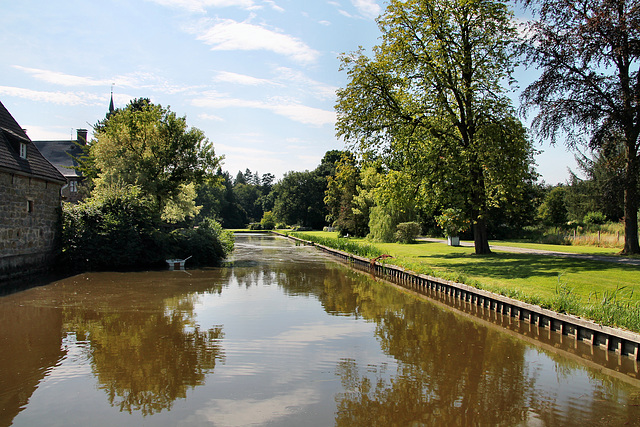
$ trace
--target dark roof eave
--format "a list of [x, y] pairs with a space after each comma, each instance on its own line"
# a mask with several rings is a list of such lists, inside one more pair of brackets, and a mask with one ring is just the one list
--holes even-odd
[[57, 183], [63, 185], [67, 183], [66, 179], [59, 180], [30, 173], [20, 170], [5, 168], [0, 166], [0, 172], [3, 172], [15, 175], [18, 175], [30, 178], [34, 178], [42, 180], [48, 182]]

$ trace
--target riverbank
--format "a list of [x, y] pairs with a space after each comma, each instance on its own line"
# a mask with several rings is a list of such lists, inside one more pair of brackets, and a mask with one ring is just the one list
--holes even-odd
[[415, 244], [376, 243], [361, 239], [338, 239], [336, 233], [320, 232], [307, 232], [290, 234], [328, 246], [336, 245], [341, 250], [354, 253], [359, 249], [352, 249], [359, 246], [371, 253], [358, 253], [371, 259], [384, 253], [392, 257], [380, 262], [396, 265], [415, 272], [461, 283], [478, 289], [482, 289], [561, 313], [571, 314], [592, 320], [603, 325], [628, 329], [640, 333], [640, 291], [640, 266], [626, 265], [599, 260], [533, 253], [523, 253], [507, 252], [494, 249], [494, 254], [478, 257], [469, 246], [452, 247], [440, 242], [422, 241]]

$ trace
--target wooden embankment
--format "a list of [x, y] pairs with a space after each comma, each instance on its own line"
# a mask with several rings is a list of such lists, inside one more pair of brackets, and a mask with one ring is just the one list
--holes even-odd
[[452, 281], [448, 281], [435, 277], [416, 273], [398, 266], [382, 263], [291, 236], [282, 235], [306, 245], [312, 245], [322, 251], [330, 254], [356, 268], [369, 271], [377, 276], [428, 296], [437, 296], [440, 301], [447, 300], [454, 308], [463, 302], [467, 308], [464, 312], [471, 312], [483, 318], [489, 311], [502, 322], [522, 322], [558, 334], [560, 338], [569, 337], [575, 341], [576, 346], [586, 344], [592, 347], [615, 353], [619, 357], [629, 358], [634, 362], [636, 374], [638, 370], [638, 362], [640, 358], [640, 334], [625, 330], [601, 325], [575, 316], [555, 312], [535, 305], [522, 302], [497, 294]]

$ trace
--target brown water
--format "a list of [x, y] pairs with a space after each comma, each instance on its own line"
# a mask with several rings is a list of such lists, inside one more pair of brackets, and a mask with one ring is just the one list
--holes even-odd
[[0, 426], [250, 426], [272, 425], [277, 426], [534, 425], [640, 425], [640, 381], [628, 375], [613, 376], [509, 333], [438, 304], [433, 303], [351, 270], [308, 247], [296, 246], [285, 239], [265, 236], [238, 236], [234, 256], [229, 265], [218, 269], [132, 273], [89, 273], [0, 298]]

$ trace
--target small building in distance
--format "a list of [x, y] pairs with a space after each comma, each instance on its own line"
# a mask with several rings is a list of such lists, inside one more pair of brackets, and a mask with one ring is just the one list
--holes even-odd
[[63, 200], [72, 203], [76, 203], [82, 198], [77, 188], [82, 180], [81, 174], [73, 168], [79, 165], [75, 159], [82, 155], [82, 150], [80, 145], [86, 145], [87, 141], [87, 129], [77, 129], [77, 139], [59, 140], [43, 140], [33, 141], [40, 152], [50, 163], [54, 165], [57, 169], [66, 179], [66, 185], [63, 186], [62, 193]]
[[45, 272], [52, 267], [60, 246], [59, 232], [60, 224], [61, 189], [66, 183], [65, 177], [42, 155], [4, 105], [0, 101], [0, 287], [10, 280]]

